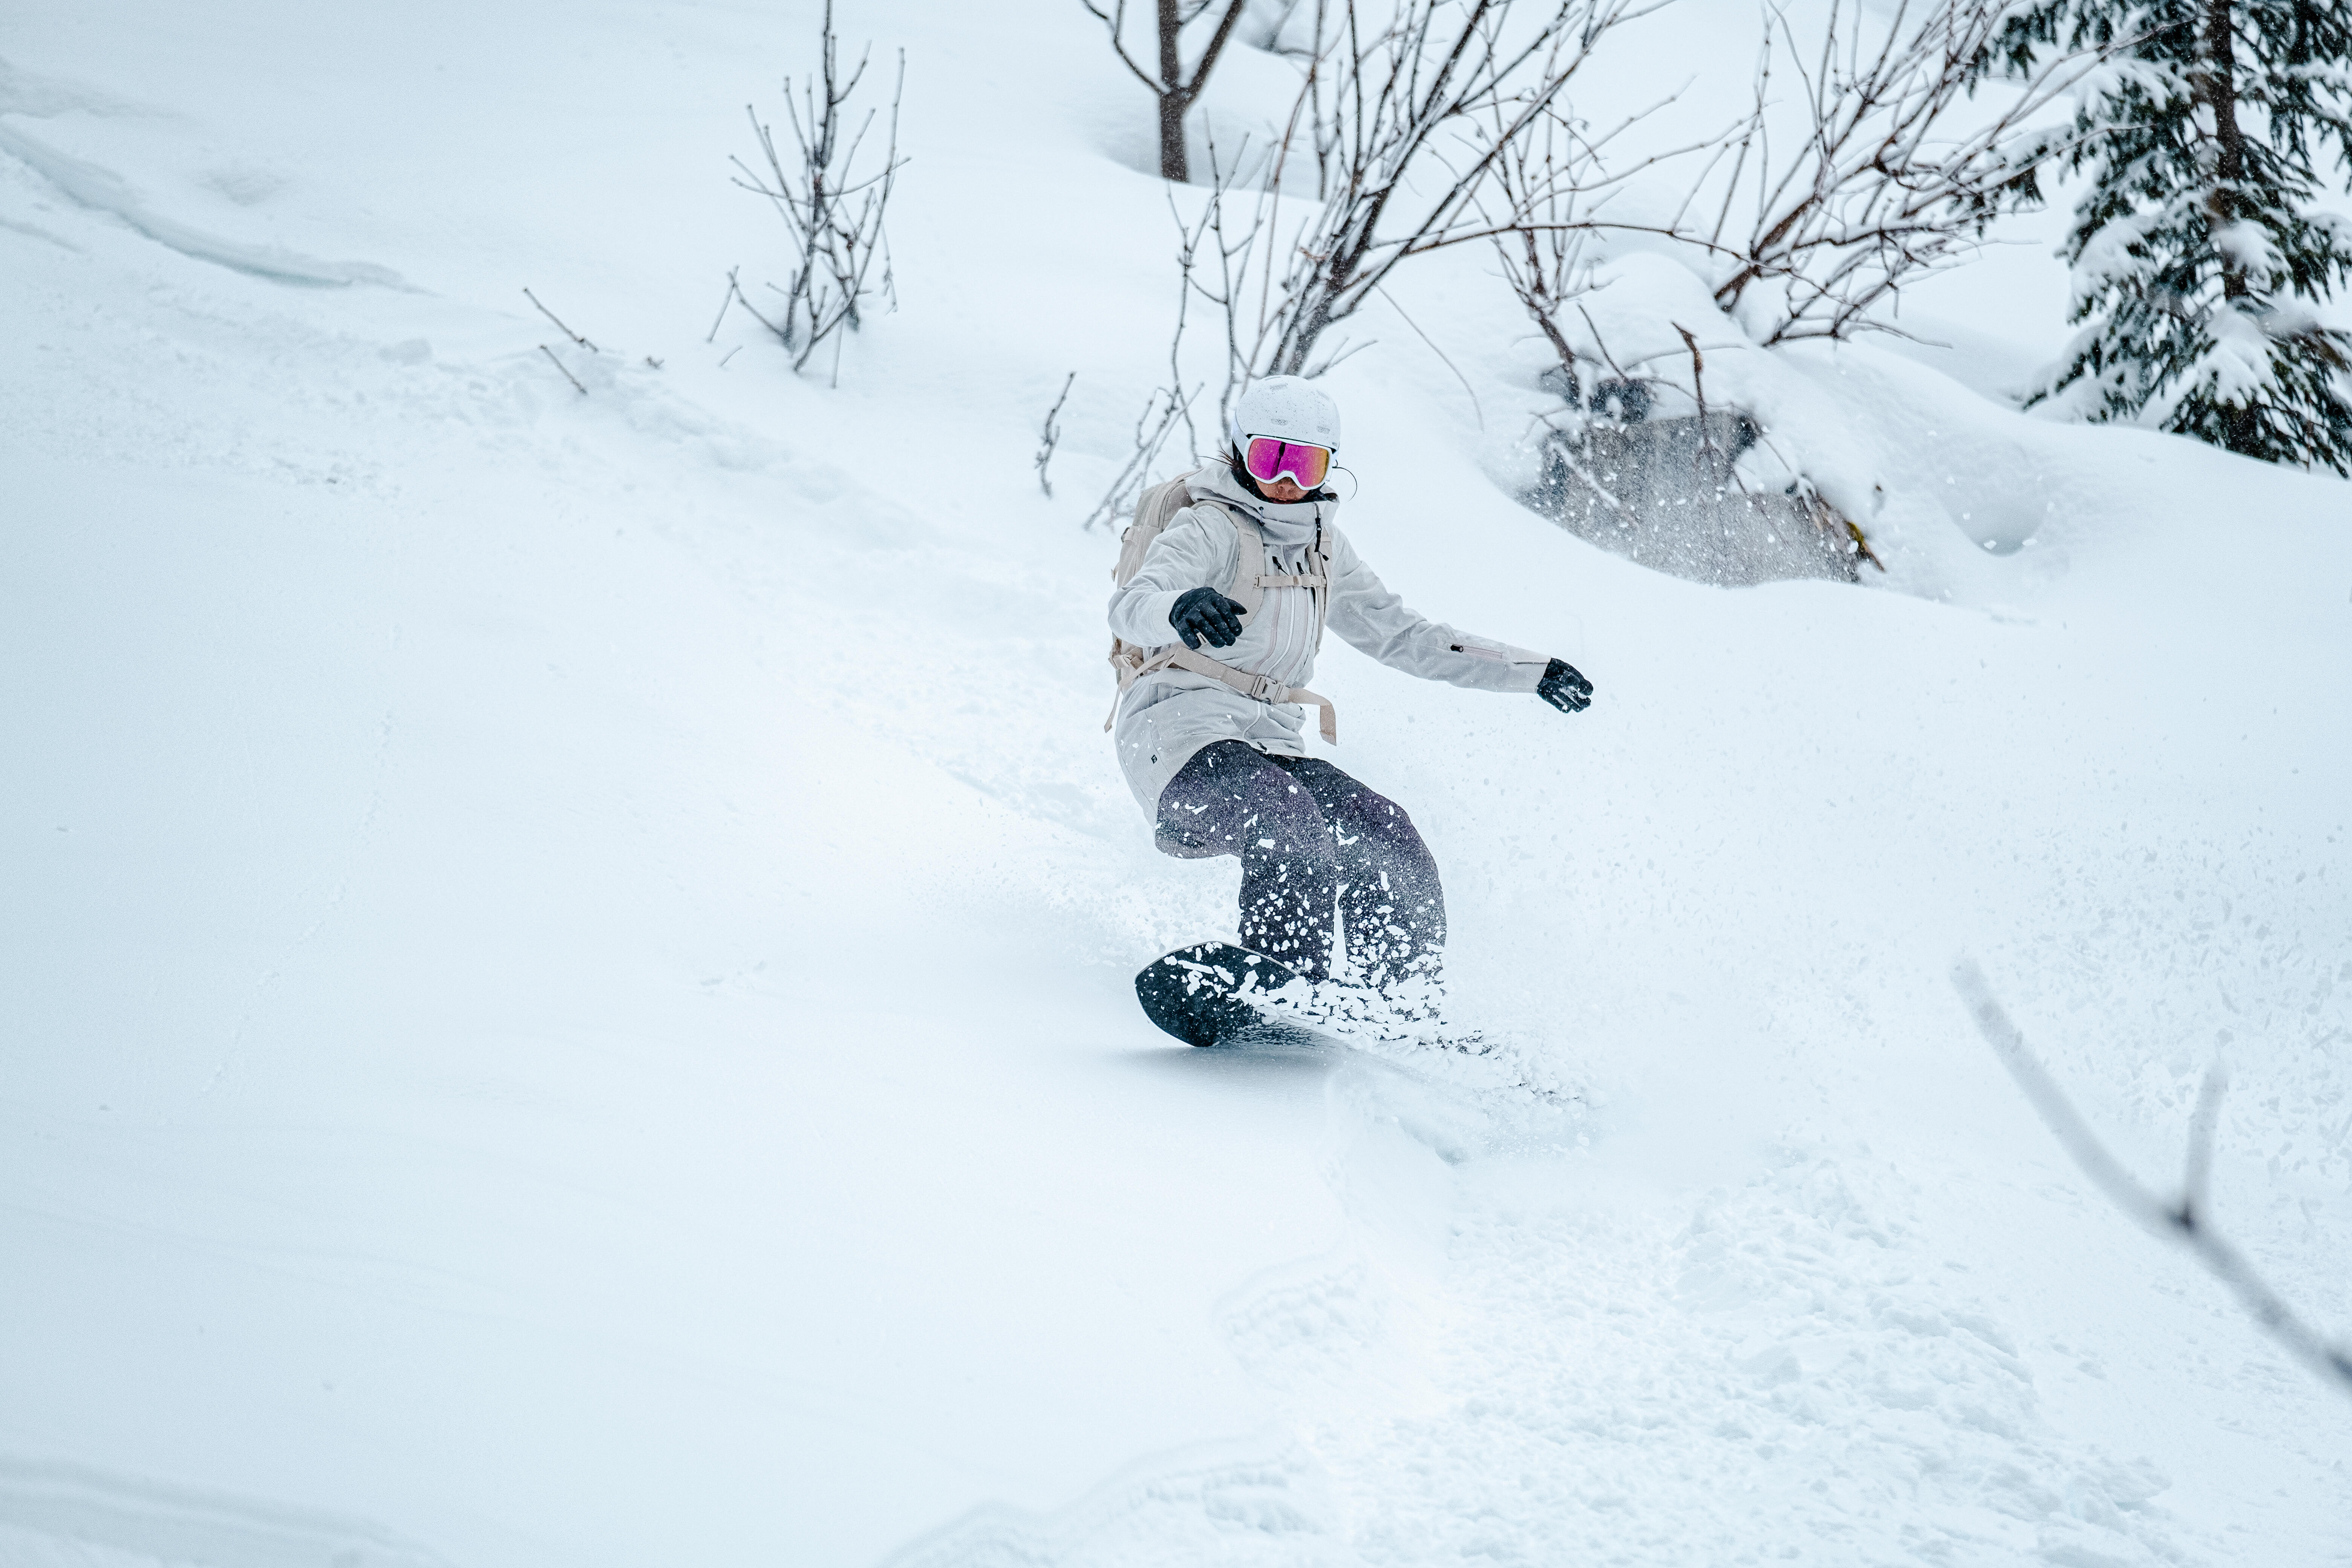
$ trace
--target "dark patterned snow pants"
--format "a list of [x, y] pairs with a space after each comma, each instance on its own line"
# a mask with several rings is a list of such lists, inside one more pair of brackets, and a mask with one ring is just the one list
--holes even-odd
[[1201, 750], [1171, 780], [1160, 797], [1157, 841], [1162, 851], [1184, 858], [1237, 855], [1243, 863], [1239, 938], [1243, 946], [1269, 955], [1315, 981], [1330, 977], [1335, 910], [1344, 924], [1347, 952], [1359, 982], [1381, 987], [1411, 975], [1436, 978], [1444, 936], [1444, 897], [1433, 859], [1403, 809], [1320, 759], [1267, 756], [1239, 742], [1224, 741]]

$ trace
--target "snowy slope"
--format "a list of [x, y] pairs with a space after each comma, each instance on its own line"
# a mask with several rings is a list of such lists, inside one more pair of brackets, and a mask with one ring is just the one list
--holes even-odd
[[[2230, 1231], [2316, 1320], [2352, 1328], [2352, 839], [2342, 784], [2352, 624], [2352, 489], [2157, 437], [2021, 419], [1916, 356], [1867, 346], [1724, 366], [1879, 503], [1889, 580], [1720, 592], [1642, 572], [1537, 521], [1498, 489], [1533, 362], [1475, 261], [1431, 270], [1407, 300], [1479, 396], [1394, 322], [1341, 372], [1359, 548], [1421, 608], [1576, 660], [1601, 689], [1587, 715], [1407, 682], [1335, 646], [1345, 765], [1410, 806], [1446, 870], [1463, 1003], [1509, 1041], [1498, 1061], [1225, 1056], [1171, 1047], [1135, 1013], [1131, 971], [1173, 942], [1230, 930], [1233, 868], [1156, 857], [1099, 734], [1108, 539], [1078, 529], [1165, 352], [1170, 217], [1139, 156], [1142, 107], [1081, 10], [860, 5], [843, 31], [909, 51], [895, 313], [850, 345], [833, 391], [733, 324], [705, 343], [725, 268], [782, 270], [773, 217], [725, 181], [747, 103], [807, 64], [815, 6], [420, 6], [363, 16], [255, 2], [218, 17], [124, 1], [11, 16], [0, 83], [0, 674], [14, 742], [0, 786], [6, 1038], [0, 1089], [0, 1563], [257, 1564], [1828, 1563], [2321, 1563], [2352, 1558], [2352, 1406], [2287, 1362], [2185, 1258], [2131, 1228], [2080, 1180], [1971, 1031], [1944, 975], [1969, 951], [2119, 1151], [2167, 1180], [2206, 1062], [2231, 1064], [2215, 1192]], [[1036, 420], [1070, 369], [1080, 374], [1051, 503], [1028, 469]], [[549, 364], [525, 284], [604, 348]], [[1633, 255], [1608, 300], [1670, 299], [1688, 283]], [[1279, 68], [1244, 56], [1229, 94]]]

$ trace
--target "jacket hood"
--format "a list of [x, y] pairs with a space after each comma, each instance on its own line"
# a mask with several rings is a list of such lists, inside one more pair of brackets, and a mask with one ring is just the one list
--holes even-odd
[[1223, 461], [1210, 460], [1186, 480], [1189, 490], [1197, 495], [1206, 495], [1236, 507], [1256, 520], [1269, 542], [1288, 547], [1311, 542], [1318, 528], [1327, 531], [1334, 526], [1339, 500], [1330, 500], [1280, 503], [1265, 500], [1240, 486]]

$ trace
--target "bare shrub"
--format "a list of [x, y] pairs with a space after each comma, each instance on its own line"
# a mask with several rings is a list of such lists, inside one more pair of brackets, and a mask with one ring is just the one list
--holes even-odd
[[1214, 305], [1223, 317], [1225, 360], [1220, 421], [1248, 382], [1273, 374], [1318, 376], [1368, 343], [1328, 340], [1368, 305], [1408, 259], [1515, 231], [1588, 163], [1520, 164], [1521, 184], [1505, 186], [1499, 205], [1489, 197], [1498, 170], [1534, 129], [1549, 125], [1570, 82], [1609, 30], [1665, 0], [1564, 0], [1515, 26], [1518, 0], [1402, 0], [1386, 24], [1371, 27], [1353, 1], [1317, 12], [1318, 33], [1296, 100], [1268, 160], [1268, 181], [1244, 204], [1234, 181], [1246, 150], [1222, 161], [1213, 142], [1210, 196], [1189, 223], [1179, 214], [1181, 289]]
[[[2007, 107], [1966, 129], [1953, 129], [2013, 7], [2008, 0], [1902, 0], [1882, 17], [1859, 0], [1832, 0], [1817, 34], [1802, 36], [1783, 5], [1769, 5], [1755, 68], [1752, 112], [1724, 145], [1671, 232], [1708, 248], [1717, 262], [1716, 302], [1766, 345], [1806, 338], [1836, 338], [1890, 324], [1876, 313], [1911, 279], [1973, 254], [1994, 216], [2039, 199], [2036, 172], [2051, 149], [2025, 127], [2104, 58], [2098, 49], [2072, 52], [2033, 70]], [[1685, 225], [1692, 207], [1716, 206], [1712, 224]]]
[[[1316, 358], [1324, 336], [1356, 315], [1405, 260], [1485, 237], [1523, 220], [1523, 213], [1490, 214], [1477, 201], [1498, 163], [1529, 129], [1544, 121], [1608, 29], [1655, 7], [1643, 0], [1567, 0], [1514, 38], [1515, 0], [1405, 0], [1391, 25], [1368, 36], [1354, 3], [1342, 10], [1331, 59], [1311, 76], [1301, 107], [1320, 113], [1311, 129], [1319, 199], [1283, 250], [1285, 270], [1275, 284], [1269, 247], [1259, 300], [1259, 352], [1252, 356], [1255, 374], [1314, 374], [1335, 360]], [[1328, 100], [1318, 105], [1315, 90], [1325, 69], [1333, 77]]]
[[[1264, 154], [1266, 184], [1243, 196], [1235, 174], [1249, 160], [1246, 145], [1226, 159], [1210, 138], [1210, 189], [1191, 217], [1177, 208], [1179, 304], [1167, 385], [1154, 390], [1138, 426], [1135, 455], [1088, 522], [1123, 515], [1148, 480], [1150, 465], [1181, 421], [1198, 447], [1192, 407], [1202, 385], [1186, 392], [1181, 347], [1194, 297], [1216, 308], [1223, 366], [1216, 418], [1221, 431], [1240, 392], [1254, 379], [1278, 373], [1317, 376], [1369, 343], [1324, 341], [1370, 302], [1407, 258], [1516, 232], [1593, 164], [1563, 159], [1547, 167], [1515, 152], [1535, 128], [1553, 126], [1555, 105], [1606, 32], [1666, 0], [1561, 0], [1514, 29], [1518, 0], [1401, 0], [1386, 25], [1368, 26], [1356, 4], [1318, 0], [1301, 85], [1276, 144]], [[1507, 157], [1516, 158], [1498, 203], [1486, 197]], [[1311, 173], [1314, 195], [1286, 197], [1286, 184], [1304, 188]]]
[[[836, 339], [835, 374], [838, 373], [838, 331], [861, 326], [861, 302], [877, 292], [895, 309], [895, 285], [889, 266], [885, 218], [897, 172], [905, 164], [897, 149], [898, 121], [905, 73], [905, 53], [900, 50], [880, 168], [858, 173], [858, 159], [878, 111], [869, 108], [852, 128], [843, 113], [870, 63], [870, 47], [845, 79], [839, 70], [831, 0], [823, 14], [820, 70], [801, 81], [797, 92], [788, 79], [784, 94], [795, 152], [788, 160], [753, 107], [746, 106], [766, 174], [736, 158], [738, 186], [771, 200], [783, 221], [797, 252], [790, 284], [767, 286], [782, 296], [782, 305], [763, 311], [752, 304], [730, 272], [729, 301], [748, 310], [793, 353], [793, 369], [800, 372], [827, 340]], [[879, 279], [871, 276], [877, 255], [882, 262]]]

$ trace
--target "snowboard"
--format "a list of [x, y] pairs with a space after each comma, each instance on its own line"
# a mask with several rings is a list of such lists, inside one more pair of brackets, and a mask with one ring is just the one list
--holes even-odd
[[1136, 975], [1136, 993], [1148, 1018], [1164, 1032], [1197, 1047], [1235, 1044], [1307, 1043], [1316, 1037], [1308, 1029], [1269, 1015], [1258, 1004], [1297, 978], [1296, 973], [1275, 960], [1226, 942], [1210, 942], [1178, 948], [1152, 963]]

